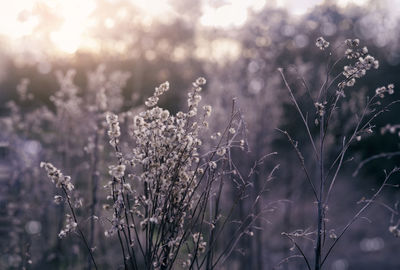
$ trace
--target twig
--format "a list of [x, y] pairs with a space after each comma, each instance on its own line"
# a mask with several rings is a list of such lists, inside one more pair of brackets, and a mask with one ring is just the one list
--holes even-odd
[[381, 192], [384, 187], [391, 176], [393, 174], [399, 171], [400, 169], [400, 168], [394, 168], [390, 173], [385, 175], [385, 178], [379, 189], [377, 191], [371, 198], [356, 214], [347, 224], [339, 235], [332, 244], [328, 250], [321, 263], [321, 268], [324, 263], [331, 252], [332, 250], [345, 233], [349, 228], [360, 216], [375, 200]]
[[80, 235], [89, 253], [95, 268], [96, 269], [98, 269], [97, 265], [94, 258], [93, 254], [83, 233], [79, 226], [79, 224], [74, 210], [70, 201], [70, 199], [65, 186], [63, 183], [61, 186], [63, 191], [65, 195], [70, 209], [75, 223], [77, 224], [77, 228]]

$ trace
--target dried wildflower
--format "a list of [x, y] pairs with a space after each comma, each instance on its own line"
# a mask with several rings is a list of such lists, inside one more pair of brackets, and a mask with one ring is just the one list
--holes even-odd
[[[109, 173], [118, 181], [112, 181], [106, 186], [111, 187], [111, 193], [113, 216], [111, 221], [112, 227], [104, 233], [109, 236], [127, 226], [123, 223], [127, 208], [123, 197], [128, 194], [134, 196], [134, 203], [129, 212], [137, 216], [141, 229], [148, 231], [164, 223], [176, 229], [170, 231], [161, 244], [171, 249], [159, 255], [167, 259], [174, 256], [184, 234], [185, 223], [194, 206], [193, 199], [198, 181], [198, 177], [205, 173], [205, 168], [197, 168], [200, 161], [198, 147], [202, 145], [199, 135], [200, 130], [209, 125], [203, 118], [199, 123], [196, 117], [201, 99], [201, 86], [207, 82], [204, 78], [198, 78], [189, 92], [187, 102], [189, 109], [185, 112], [179, 112], [175, 115], [157, 106], [159, 96], [169, 89], [169, 84], [165, 83], [156, 88], [155, 93], [146, 101], [147, 109], [134, 116], [130, 134], [135, 139], [135, 146], [127, 163], [119, 161], [119, 165], [113, 165], [109, 167]], [[130, 179], [137, 179], [144, 184], [144, 193], [139, 192], [126, 183], [124, 178], [126, 165], [135, 164], [135, 174], [131, 174]], [[111, 124], [118, 126], [118, 117], [113, 115], [108, 117], [109, 130]], [[198, 245], [199, 252], [204, 252], [207, 243], [201, 240]], [[210, 116], [212, 107], [207, 105], [202, 107], [205, 111], [204, 116]], [[223, 155], [227, 152], [224, 146], [217, 150], [219, 155]], [[217, 163], [212, 160], [209, 164], [211, 169], [217, 169]], [[236, 130], [232, 129], [229, 131], [233, 134]], [[115, 146], [120, 142], [115, 139]], [[221, 137], [221, 132], [216, 135]], [[167, 263], [163, 261], [161, 265]]]
[[212, 170], [213, 168], [213, 170], [217, 168], [217, 163], [215, 161], [211, 161], [210, 163], [209, 161], [209, 165]]
[[133, 193], [133, 190], [130, 184], [128, 183], [124, 183], [123, 186], [125, 191], [127, 191], [129, 193]]
[[319, 116], [323, 116], [325, 113], [325, 108], [324, 104], [317, 102], [316, 101], [315, 106], [317, 110], [317, 112]]
[[145, 219], [141, 221], [140, 224], [141, 229], [144, 230], [146, 229], [148, 223], [148, 219]]
[[221, 156], [225, 155], [226, 151], [227, 150], [223, 147], [218, 149], [217, 148], [216, 154], [220, 156]]
[[197, 232], [198, 233], [194, 233], [192, 236], [194, 244], [198, 245], [198, 248], [200, 253], [204, 253], [205, 252], [207, 243], [203, 241], [203, 237], [202, 234], [201, 234]]
[[212, 107], [210, 105], [206, 105], [204, 106], [203, 107], [203, 108], [206, 114], [206, 116], [210, 116], [212, 111]]
[[121, 164], [122, 165], [118, 165], [114, 166], [114, 165], [109, 166], [109, 174], [115, 178], [119, 180], [124, 176], [126, 167], [125, 165]]
[[359, 40], [347, 40], [346, 43], [349, 47], [345, 52], [345, 56], [349, 59], [358, 59], [355, 63], [344, 66], [342, 74], [346, 78], [337, 84], [339, 89], [337, 93], [341, 96], [344, 96], [343, 88], [348, 87], [354, 86], [356, 79], [360, 78], [366, 75], [366, 72], [372, 68], [376, 69], [379, 68], [379, 61], [372, 56], [367, 54], [368, 50], [366, 47], [358, 48]]
[[390, 95], [394, 94], [394, 86], [393, 84], [389, 84], [387, 87], [383, 86], [376, 89], [375, 91], [376, 95], [377, 95], [381, 98], [383, 98], [386, 96], [383, 94], [388, 93]]
[[165, 82], [160, 85], [160, 86], [155, 88], [155, 92], [154, 92], [153, 96], [150, 97], [146, 100], [145, 105], [148, 107], [152, 107], [156, 106], [159, 100], [159, 96], [163, 95], [165, 92], [169, 90], [169, 82]]
[[195, 117], [193, 116], [197, 115], [197, 109], [193, 108], [195, 109], [190, 110], [187, 115], [189, 116], [187, 117]]
[[335, 233], [335, 229], [334, 231], [333, 229], [329, 231], [329, 238], [333, 239], [337, 239], [337, 234]]
[[379, 66], [379, 62], [373, 57], [374, 56], [368, 55], [364, 57], [360, 57], [357, 62], [353, 65], [347, 66], [344, 67], [343, 75], [347, 78], [359, 78], [363, 77], [366, 73], [366, 71], [372, 69], [370, 68], [375, 68], [376, 70]]
[[191, 91], [188, 94], [188, 99], [187, 101], [189, 108], [193, 108], [192, 107], [196, 108], [196, 114], [197, 112], [197, 107], [199, 103], [201, 100], [201, 96], [199, 93], [203, 89], [200, 87], [206, 83], [206, 81], [205, 79], [200, 77], [193, 83], [193, 87]]
[[347, 59], [351, 59], [360, 57], [360, 53], [356, 50], [351, 49], [347, 49], [345, 52], [345, 55]]
[[386, 92], [386, 87], [384, 86], [382, 87], [380, 87], [375, 90], [375, 93], [382, 98], [384, 97], [384, 93]]
[[394, 84], [390, 84], [387, 86], [388, 90], [388, 94], [390, 95], [394, 94]]
[[361, 50], [361, 51], [363, 54], [367, 54], [368, 53], [368, 49], [365, 45]]
[[199, 86], [207, 84], [206, 83], [206, 79], [204, 77], [200, 77], [196, 79], [196, 84]]
[[355, 82], [356, 82], [355, 78], [352, 78], [348, 81], [347, 81], [346, 85], [349, 87], [354, 86]]
[[155, 88], [155, 92], [154, 95], [156, 96], [160, 96], [165, 93], [165, 92], [169, 90], [169, 82], [167, 81], [163, 83], [160, 86]]
[[158, 224], [159, 222], [158, 218], [154, 217], [150, 217], [152, 218], [149, 218], [149, 222], [151, 223]]
[[149, 97], [145, 103], [146, 106], [148, 107], [152, 107], [156, 105], [158, 103], [159, 99], [160, 98], [156, 97], [152, 96], [153, 97]]
[[400, 237], [400, 228], [399, 230], [398, 225], [394, 226], [389, 226], [389, 232], [391, 233], [396, 237]]
[[355, 47], [359, 46], [360, 40], [358, 39], [346, 39], [345, 42], [346, 45], [350, 47]]
[[329, 42], [326, 41], [323, 37], [319, 37], [318, 39], [317, 37], [316, 43], [315, 43], [317, 47], [321, 50], [323, 50], [329, 47]]
[[108, 125], [108, 131], [107, 133], [110, 139], [110, 143], [113, 147], [117, 142], [118, 144], [118, 138], [119, 138], [121, 134], [120, 129], [118, 118], [118, 115], [116, 115], [110, 112], [107, 112], [106, 115], [106, 121]]
[[79, 198], [75, 200], [74, 203], [74, 208], [81, 208], [83, 205], [83, 198]]
[[60, 237], [58, 238], [65, 238], [68, 233], [75, 232], [76, 228], [77, 228], [77, 224], [74, 220], [72, 216], [68, 214], [66, 214], [66, 223], [64, 229], [61, 230], [58, 236]]
[[70, 191], [74, 190], [74, 186], [71, 182], [71, 177], [69, 176], [64, 176], [60, 170], [59, 170], [53, 165], [51, 163], [41, 162], [40, 167], [45, 169], [49, 178], [50, 178], [52, 182], [56, 184], [56, 187], [61, 188], [63, 187]]
[[170, 115], [169, 111], [167, 110], [163, 110], [160, 115], [161, 120], [164, 121], [168, 120], [168, 119]]
[[59, 195], [55, 195], [54, 198], [54, 203], [58, 205], [62, 203], [63, 201], [63, 197]]

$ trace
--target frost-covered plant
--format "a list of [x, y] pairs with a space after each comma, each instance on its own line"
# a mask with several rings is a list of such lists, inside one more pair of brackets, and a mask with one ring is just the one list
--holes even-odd
[[[242, 236], [248, 233], [260, 213], [254, 213], [254, 206], [243, 220], [237, 220], [232, 224], [233, 213], [249, 184], [235, 168], [230, 156], [230, 149], [243, 147], [243, 142], [238, 138], [242, 123], [239, 111], [233, 106], [229, 122], [224, 131], [216, 133], [216, 144], [210, 149], [203, 147], [201, 136], [207, 133], [212, 108], [208, 105], [200, 106], [202, 86], [206, 83], [206, 79], [200, 77], [193, 84], [188, 94], [187, 111], [172, 114], [167, 110], [157, 106], [159, 99], [169, 88], [169, 82], [162, 83], [145, 102], [147, 109], [135, 115], [131, 112], [123, 115], [133, 142], [124, 144], [120, 141], [122, 136], [120, 116], [111, 112], [105, 112], [105, 121], [110, 146], [115, 150], [116, 164], [109, 165], [109, 174], [111, 179], [105, 187], [109, 190], [107, 198], [111, 203], [104, 205], [105, 209], [110, 209], [109, 217], [110, 226], [105, 231], [106, 236], [116, 240], [120, 243], [122, 259], [125, 269], [175, 269], [178, 265], [190, 269], [214, 269], [228, 258]], [[70, 180], [48, 163], [42, 163], [51, 180], [62, 187], [66, 187]], [[226, 181], [232, 185], [237, 194], [228, 208], [222, 207], [220, 201]], [[62, 234], [80, 227], [73, 213], [73, 219], [67, 215], [67, 225]], [[235, 232], [223, 243], [218, 242], [228, 226]], [[68, 193], [63, 192], [70, 207]], [[259, 190], [260, 194], [266, 191], [264, 187]], [[63, 200], [57, 197], [57, 201]]]
[[[295, 141], [287, 131], [281, 131], [287, 138], [293, 147], [298, 158], [314, 197], [317, 213], [316, 228], [314, 232], [306, 230], [297, 230], [292, 233], [282, 233], [293, 242], [295, 248], [300, 252], [300, 256], [304, 259], [308, 269], [320, 270], [338, 242], [350, 227], [376, 199], [388, 182], [391, 175], [400, 169], [396, 168], [385, 174], [384, 181], [369, 200], [363, 200], [364, 204], [344, 226], [336, 233], [334, 228], [330, 228], [329, 223], [328, 211], [332, 192], [344, 162], [346, 154], [352, 144], [373, 133], [374, 126], [372, 121], [399, 101], [394, 101], [382, 106], [382, 99], [388, 94], [394, 94], [394, 87], [392, 83], [385, 87], [381, 87], [377, 89], [372, 97], [362, 97], [367, 101], [361, 106], [353, 106], [352, 110], [353, 114], [349, 119], [350, 127], [346, 128], [345, 124], [338, 121], [337, 117], [345, 107], [346, 94], [351, 93], [351, 89], [359, 78], [365, 76], [368, 71], [379, 67], [379, 63], [373, 56], [369, 55], [367, 47], [360, 47], [358, 39], [347, 39], [344, 43], [332, 50], [327, 52], [329, 59], [327, 66], [326, 77], [318, 91], [312, 91], [303, 78], [302, 82], [315, 107], [314, 127], [309, 121], [309, 115], [312, 115], [303, 104], [299, 103], [284, 74], [283, 68], [279, 70], [289, 94], [290, 99], [299, 115], [307, 137], [312, 149], [312, 158], [304, 156], [301, 149], [302, 145]], [[309, 239], [312, 235], [316, 236], [310, 239], [314, 242], [314, 264], [311, 263], [307, 255], [295, 239], [301, 237]], [[318, 48], [326, 51], [331, 44], [321, 37], [315, 42]], [[330, 139], [332, 133], [340, 137], [341, 145], [333, 145]], [[347, 47], [344, 53], [335, 60], [331, 60], [343, 45]], [[337, 66], [347, 59], [342, 71], [334, 75]]]

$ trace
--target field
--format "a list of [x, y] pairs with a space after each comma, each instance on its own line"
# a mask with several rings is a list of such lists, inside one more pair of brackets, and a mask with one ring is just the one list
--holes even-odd
[[400, 1], [343, 1], [213, 1], [147, 0], [114, 1], [102, 0], [74, 1], [18, 1], [0, 4], [0, 119], [0, 269], [178, 269], [222, 269], [395, 270], [400, 269], [400, 121], [400, 95], [397, 87], [400, 83]]

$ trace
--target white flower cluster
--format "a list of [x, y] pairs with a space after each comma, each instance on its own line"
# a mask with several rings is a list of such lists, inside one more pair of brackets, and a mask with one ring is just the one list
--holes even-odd
[[115, 147], [116, 144], [118, 144], [118, 139], [120, 136], [121, 135], [119, 123], [118, 119], [118, 115], [114, 114], [110, 112], [107, 112], [106, 115], [106, 121], [108, 125], [108, 131], [107, 133], [110, 139], [110, 144]]
[[203, 235], [197, 232], [192, 235], [194, 244], [197, 245], [200, 253], [204, 253], [206, 249], [207, 244], [208, 243], [203, 240]]
[[211, 105], [205, 105], [204, 107], [203, 105], [204, 112], [205, 110], [206, 116], [210, 117], [209, 116], [211, 115], [212, 109]]
[[54, 203], [58, 205], [62, 203], [63, 201], [63, 197], [59, 195], [55, 195], [54, 198]]
[[226, 153], [226, 148], [225, 147], [221, 147], [217, 149], [216, 154], [219, 156], [224, 156]]
[[[205, 79], [201, 77], [194, 82], [193, 83], [193, 87], [194, 91], [189, 92], [188, 95], [188, 100], [187, 100], [189, 108], [189, 116], [192, 117], [197, 114], [197, 107], [199, 103], [201, 100], [201, 95], [199, 94], [203, 88], [200, 87], [206, 83], [206, 79]], [[208, 106], [207, 109], [205, 109], [207, 112]]]
[[390, 95], [394, 94], [394, 86], [393, 84], [389, 84], [387, 87], [383, 86], [376, 89], [375, 91], [377, 95], [381, 98], [384, 98], [384, 94], [387, 93]]
[[51, 163], [41, 162], [40, 167], [45, 169], [49, 178], [50, 178], [52, 182], [56, 184], [56, 187], [60, 188], [64, 187], [71, 192], [74, 188], [74, 186], [71, 182], [71, 178], [72, 177], [63, 175], [63, 173], [52, 164]]
[[125, 173], [126, 166], [122, 164], [120, 165], [113, 165], [109, 166], [109, 174], [115, 178], [116, 179], [120, 181], [122, 181], [121, 180]]
[[367, 54], [368, 52], [367, 46], [366, 48], [365, 45], [362, 49], [358, 48], [360, 42], [359, 39], [349, 39], [345, 40], [345, 43], [348, 47], [345, 52], [345, 55], [347, 59], [359, 58], [359, 57]]
[[366, 71], [371, 69], [372, 68], [376, 69], [379, 68], [379, 62], [374, 57], [370, 55], [366, 55], [365, 57], [360, 57], [357, 62], [353, 65], [347, 66], [344, 67], [343, 75], [347, 78], [359, 78], [363, 77], [366, 73]]
[[119, 230], [121, 230], [124, 223], [124, 221], [122, 217], [121, 217], [124, 204], [122, 194], [121, 192], [119, 195], [118, 193], [117, 199], [114, 204], [113, 208], [114, 210], [113, 217], [111, 221], [111, 227], [109, 230], [105, 231], [105, 236], [108, 237], [112, 236], [113, 235]]
[[[178, 112], [176, 116], [172, 116], [169, 112], [158, 107], [155, 107], [137, 115], [134, 119], [133, 135], [136, 141], [136, 146], [133, 150], [134, 157], [132, 163], [140, 166], [144, 169], [140, 176], [141, 181], [146, 182], [151, 191], [149, 193], [160, 195], [157, 199], [172, 199], [177, 202], [180, 201], [185, 204], [189, 203], [188, 199], [193, 191], [193, 188], [196, 183], [195, 177], [195, 173], [192, 168], [192, 164], [197, 160], [197, 147], [202, 144], [200, 140], [197, 136], [200, 125], [193, 124], [189, 126], [190, 113]], [[145, 204], [153, 203], [161, 206], [165, 203], [144, 201], [139, 199]], [[178, 216], [171, 216], [171, 219], [178, 218], [183, 218]], [[192, 105], [191, 111], [198, 106]], [[156, 211], [162, 211], [161, 208]]]
[[389, 228], [389, 232], [391, 233], [396, 237], [400, 237], [400, 232], [399, 225], [395, 225], [397, 226], [390, 226]]
[[[199, 166], [200, 161], [198, 148], [202, 143], [198, 136], [199, 132], [208, 126], [204, 124], [211, 113], [211, 106], [203, 106], [204, 114], [200, 125], [194, 117], [197, 113], [200, 100], [201, 86], [207, 82], [204, 78], [198, 78], [193, 84], [188, 97], [188, 112], [180, 111], [173, 116], [169, 111], [156, 106], [160, 96], [170, 89], [167, 81], [155, 89], [155, 93], [147, 100], [145, 105], [149, 108], [133, 117], [133, 121], [129, 133], [136, 142], [129, 159], [125, 164], [131, 165], [133, 173], [128, 175], [130, 179], [134, 179], [139, 182], [133, 185], [143, 187], [143, 190], [132, 190], [131, 186], [125, 182], [124, 176], [126, 169], [125, 165], [109, 166], [109, 173], [118, 180], [119, 188], [115, 183], [108, 186], [114, 185], [110, 198], [114, 200], [112, 226], [105, 234], [110, 235], [130, 224], [125, 224], [123, 209], [128, 206], [124, 203], [124, 193], [133, 194], [133, 204], [128, 211], [138, 217], [141, 230], [150, 230], [156, 226], [169, 226], [168, 235], [163, 236], [162, 246], [168, 247], [168, 251], [161, 251], [166, 260], [172, 259], [180, 244], [181, 240], [185, 235], [185, 224], [194, 207], [193, 198], [200, 174], [205, 173], [204, 169]], [[114, 115], [108, 113], [109, 134], [112, 139], [119, 136], [118, 118]], [[199, 250], [204, 250], [206, 245], [202, 240], [199, 244]]]
[[322, 103], [317, 102], [314, 104], [316, 109], [317, 109], [317, 113], [319, 116], [323, 116], [325, 113], [325, 102], [324, 104]]
[[359, 46], [360, 40], [358, 39], [347, 39], [346, 38], [345, 43], [348, 47], [355, 47]]
[[323, 37], [319, 37], [316, 39], [316, 43], [315, 43], [317, 47], [321, 50], [324, 50], [329, 47], [330, 43], [326, 41]]
[[[197, 252], [200, 253], [204, 253], [206, 250], [207, 242], [203, 241], [203, 237], [202, 234], [198, 233], [193, 233], [192, 236], [195, 248], [195, 251], [197, 248]], [[188, 268], [192, 265], [193, 259], [193, 255], [190, 253], [189, 253], [186, 260], [183, 260], [181, 264], [182, 268]]]
[[154, 92], [153, 96], [149, 97], [145, 103], [146, 106], [148, 107], [152, 107], [156, 106], [159, 100], [159, 96], [160, 96], [165, 92], [169, 90], [169, 83], [168, 81], [163, 83], [160, 86], [155, 88], [155, 92]]
[[366, 75], [366, 72], [372, 68], [377, 69], [379, 68], [379, 61], [372, 56], [368, 54], [368, 50], [367, 47], [359, 48], [359, 39], [350, 40], [352, 39], [348, 39], [344, 42], [349, 48], [345, 52], [345, 57], [349, 59], [357, 59], [357, 61], [353, 64], [348, 65], [344, 66], [344, 69], [342, 73], [346, 78], [338, 84], [339, 89], [340, 89], [339, 93], [343, 94], [342, 90], [346, 87], [351, 87], [355, 85], [356, 79], [360, 78]]
[[76, 228], [77, 228], [77, 224], [74, 220], [72, 216], [68, 214], [66, 214], [66, 224], [64, 228], [64, 229], [61, 230], [59, 234], [58, 233], [59, 238], [64, 238], [66, 237], [68, 233], [75, 232]]

